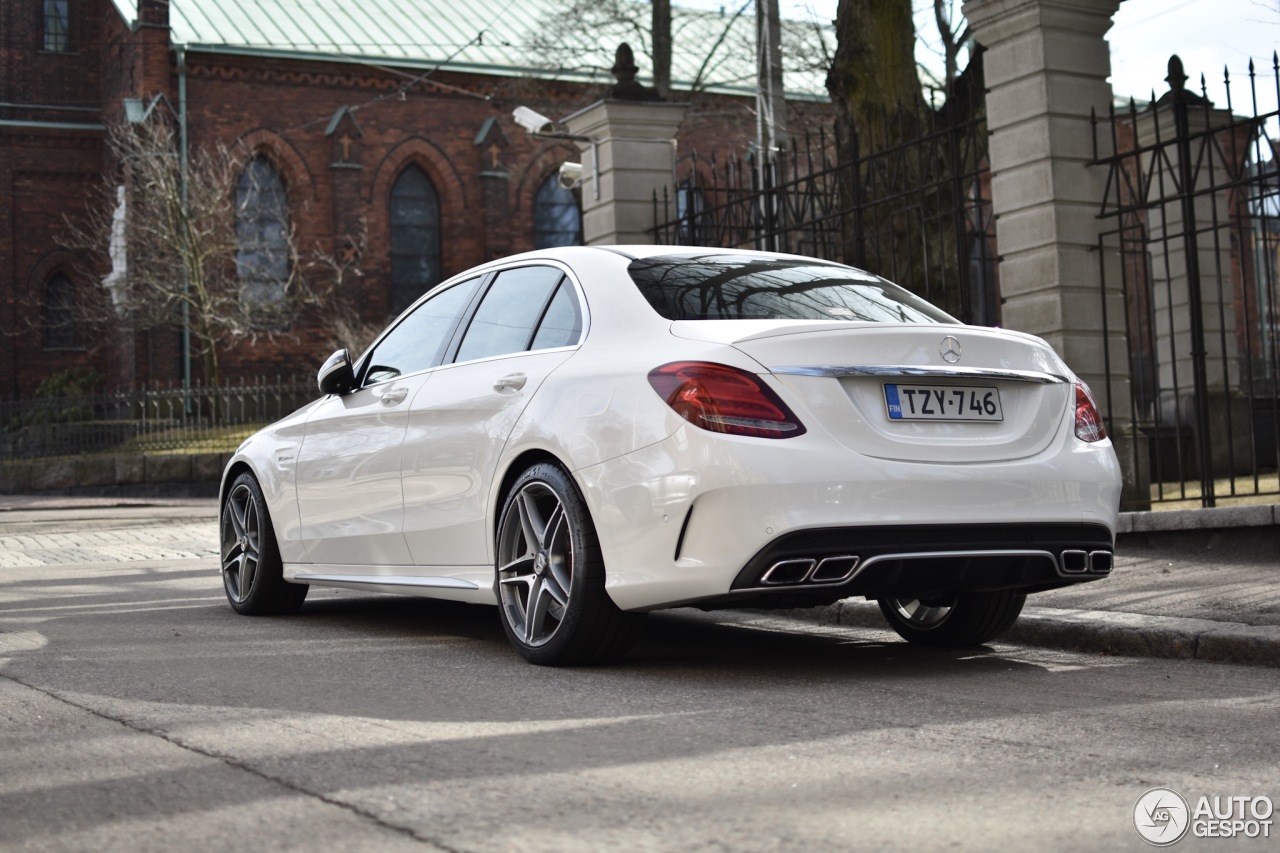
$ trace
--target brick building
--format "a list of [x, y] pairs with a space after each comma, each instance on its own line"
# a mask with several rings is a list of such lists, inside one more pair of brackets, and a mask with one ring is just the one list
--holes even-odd
[[[475, 0], [462, 5], [433, 0], [326, 0], [273, 4], [216, 0], [0, 0], [0, 400], [28, 397], [41, 380], [75, 367], [94, 367], [116, 388], [179, 379], [182, 349], [176, 332], [161, 330], [96, 342], [75, 325], [73, 308], [109, 271], [104, 262], [64, 248], [67, 219], [79, 216], [113, 167], [106, 149], [106, 127], [152, 109], [168, 110], [185, 129], [189, 148], [219, 143], [239, 146], [260, 190], [251, 201], [262, 223], [283, 223], [296, 234], [297, 245], [344, 251], [361, 236], [365, 243], [354, 306], [366, 322], [382, 322], [435, 282], [492, 257], [581, 239], [577, 201], [554, 182], [558, 166], [579, 154], [570, 142], [532, 139], [510, 119], [513, 107], [524, 104], [553, 117], [566, 115], [603, 97], [613, 81], [605, 72], [618, 39], [607, 35], [577, 70], [549, 70], [526, 46], [554, 8], [554, 1]], [[680, 153], [746, 150], [755, 134], [753, 56], [723, 53], [713, 64], [701, 62], [716, 33], [745, 28], [748, 43], [754, 22], [679, 10], [672, 91], [693, 102], [679, 136]], [[219, 354], [225, 377], [308, 374], [328, 350], [329, 332], [295, 325], [287, 333], [238, 342]], [[792, 126], [824, 114], [820, 74], [798, 72], [787, 76]], [[255, 239], [270, 239], [271, 228], [263, 226]]]

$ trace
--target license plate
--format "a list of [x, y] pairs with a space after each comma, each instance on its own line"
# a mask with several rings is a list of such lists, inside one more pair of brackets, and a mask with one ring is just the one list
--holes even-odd
[[889, 418], [895, 420], [980, 421], [1002, 421], [1003, 417], [998, 388], [991, 387], [971, 386], [945, 386], [884, 384], [884, 392]]

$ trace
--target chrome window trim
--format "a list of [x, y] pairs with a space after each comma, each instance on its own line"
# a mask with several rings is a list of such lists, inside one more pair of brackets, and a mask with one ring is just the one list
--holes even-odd
[[577, 342], [566, 346], [539, 350], [528, 350], [462, 362], [450, 361], [374, 383], [363, 383], [355, 390], [361, 390], [404, 378], [458, 364], [470, 364], [507, 356], [579, 349], [585, 342], [591, 328], [591, 312], [584, 288], [573, 270], [565, 263], [555, 259], [537, 258], [527, 258], [514, 263], [496, 261], [460, 273], [433, 287], [421, 296], [390, 323], [353, 363], [353, 372], [359, 379], [366, 366], [366, 362], [381, 343], [404, 319], [422, 303], [436, 294], [475, 278], [482, 279], [477, 291], [473, 296], [482, 298], [486, 289], [486, 281], [507, 270], [531, 266], [545, 266], [559, 269], [575, 290], [581, 314], [582, 325]]

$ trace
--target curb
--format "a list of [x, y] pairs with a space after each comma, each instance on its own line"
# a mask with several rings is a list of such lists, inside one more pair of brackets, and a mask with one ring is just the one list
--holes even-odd
[[1265, 504], [1263, 505], [1132, 512], [1120, 512], [1116, 535], [1215, 529], [1280, 526], [1280, 504]]
[[[1113, 611], [1075, 610], [1031, 606], [1025, 608], [1017, 622], [998, 641], [1016, 644], [1112, 655], [1182, 659], [1271, 666], [1280, 666], [1280, 626], [1259, 626], [1199, 619], [1153, 616]], [[805, 621], [889, 630], [877, 604], [851, 599], [818, 608], [788, 611], [792, 617]]]

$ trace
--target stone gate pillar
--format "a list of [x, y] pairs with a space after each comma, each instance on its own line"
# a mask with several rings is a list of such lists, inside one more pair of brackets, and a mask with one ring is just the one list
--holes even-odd
[[582, 186], [583, 227], [584, 243], [588, 245], [652, 243], [654, 192], [673, 184], [676, 160], [676, 134], [689, 104], [680, 103], [610, 100], [599, 101], [562, 120], [582, 150], [583, 181]]
[[[977, 42], [987, 48], [983, 58], [988, 93], [986, 97], [993, 208], [996, 219], [1004, 325], [1044, 337], [1090, 387], [1107, 417], [1125, 475], [1125, 508], [1139, 508], [1148, 503], [1146, 451], [1130, 420], [1128, 351], [1124, 337], [1124, 308], [1118, 251], [1101, 249], [1099, 235], [1106, 171], [1090, 166], [1094, 149], [1091, 110], [1106, 116], [1112, 99], [1109, 47], [1104, 37], [1121, 0], [966, 0], [963, 10]], [[1104, 303], [1109, 326], [1103, 333]]]

